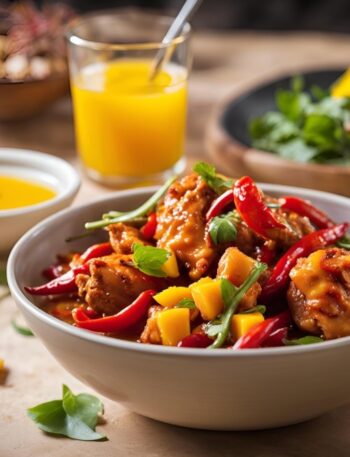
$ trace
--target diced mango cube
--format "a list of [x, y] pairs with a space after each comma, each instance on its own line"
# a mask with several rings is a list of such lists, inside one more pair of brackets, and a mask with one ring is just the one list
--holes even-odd
[[162, 311], [157, 314], [157, 323], [161, 336], [162, 344], [168, 346], [176, 346], [182, 339], [190, 334], [190, 310], [187, 308], [175, 308], [171, 309]]
[[192, 295], [194, 301], [196, 306], [199, 310], [203, 319], [208, 321], [213, 319], [217, 317], [222, 311], [224, 307], [224, 303], [221, 294], [221, 279], [210, 279], [210, 281], [205, 281], [194, 284], [191, 289]]
[[198, 280], [198, 281], [193, 283], [189, 285], [190, 290], [192, 290], [192, 288], [197, 286], [201, 284], [208, 283], [212, 281], [212, 278], [208, 277], [204, 277]]
[[173, 278], [179, 277], [180, 273], [178, 267], [176, 256], [174, 252], [170, 252], [170, 255], [164, 264], [163, 263], [162, 269], [167, 276]]
[[236, 314], [232, 317], [231, 326], [231, 334], [233, 339], [236, 340], [244, 335], [255, 325], [260, 323], [264, 321], [264, 315], [258, 312], [242, 314]]
[[159, 304], [165, 307], [171, 308], [178, 304], [182, 300], [186, 298], [192, 299], [191, 290], [187, 287], [180, 287], [174, 286], [166, 289], [160, 292], [153, 297]]
[[229, 247], [225, 252], [221, 258], [218, 267], [217, 276], [225, 278], [231, 281], [234, 285], [239, 286], [243, 283], [250, 273], [255, 264], [255, 260], [242, 252], [238, 248], [234, 247]]
[[5, 364], [4, 360], [0, 358], [0, 371], [4, 370], [5, 366]]

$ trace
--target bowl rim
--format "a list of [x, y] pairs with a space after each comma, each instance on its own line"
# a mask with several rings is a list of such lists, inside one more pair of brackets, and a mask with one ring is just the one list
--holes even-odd
[[[0, 170], [2, 159], [9, 159], [10, 165], [25, 167], [26, 163], [30, 165], [32, 160], [39, 160], [49, 165], [52, 169], [59, 168], [64, 171], [65, 179], [59, 181], [65, 185], [62, 189], [57, 191], [54, 197], [46, 201], [31, 205], [17, 208], [2, 210], [0, 208], [0, 220], [9, 217], [23, 215], [52, 207], [64, 201], [77, 193], [81, 184], [81, 180], [79, 175], [72, 165], [66, 161], [56, 156], [41, 152], [29, 149], [0, 147]], [[43, 171], [38, 167], [33, 169], [40, 171], [59, 180], [54, 173], [45, 170]], [[30, 173], [28, 173], [29, 182], [30, 180]]]
[[[102, 335], [75, 327], [50, 315], [38, 307], [28, 299], [21, 289], [14, 274], [15, 264], [21, 256], [21, 249], [39, 232], [48, 224], [52, 223], [57, 219], [70, 215], [77, 216], [81, 210], [100, 203], [112, 202], [119, 197], [146, 197], [159, 187], [154, 186], [120, 191], [105, 197], [99, 198], [77, 207], [65, 209], [43, 220], [21, 237], [12, 250], [8, 259], [7, 270], [8, 285], [13, 299], [21, 304], [36, 319], [62, 333], [91, 343], [95, 343], [108, 347], [142, 353], [148, 355], [153, 355], [179, 357], [192, 357], [247, 358], [263, 356], [276, 357], [285, 355], [296, 356], [312, 352], [329, 351], [343, 346], [350, 345], [350, 336], [328, 341], [318, 344], [270, 348], [261, 348], [238, 351], [232, 351], [225, 349], [206, 350], [193, 348], [187, 348], [180, 351], [178, 347], [161, 346], [149, 344], [142, 344]], [[291, 193], [304, 198], [322, 197], [330, 203], [344, 203], [350, 207], [350, 198], [326, 192], [276, 184], [258, 183], [264, 191], [284, 194]]]

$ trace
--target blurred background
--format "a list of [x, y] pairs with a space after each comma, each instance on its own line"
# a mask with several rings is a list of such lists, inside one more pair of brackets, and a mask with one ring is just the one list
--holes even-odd
[[[236, 0], [205, 0], [192, 23], [197, 27], [223, 29], [278, 30], [309, 30], [350, 33], [350, 4], [349, 0]], [[79, 13], [97, 9], [133, 6], [152, 9], [158, 9], [171, 14], [178, 10], [182, 2], [178, 0], [71, 0], [64, 2], [72, 5]], [[39, 5], [43, 2], [35, 2]]]

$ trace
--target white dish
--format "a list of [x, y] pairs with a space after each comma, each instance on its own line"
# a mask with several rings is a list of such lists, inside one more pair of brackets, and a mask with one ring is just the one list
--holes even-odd
[[47, 201], [34, 205], [7, 210], [0, 210], [0, 225], [1, 229], [0, 242], [0, 253], [4, 254], [9, 251], [18, 239], [30, 228], [41, 220], [54, 213], [66, 207], [72, 202], [80, 187], [80, 180], [79, 176], [72, 166], [63, 160], [54, 156], [29, 150], [6, 148], [0, 148], [0, 175], [12, 176], [24, 179], [44, 185], [51, 189], [56, 193], [55, 197]]
[[[155, 189], [151, 188], [121, 192], [111, 197], [77, 208], [69, 209], [51, 217], [34, 228], [19, 241], [11, 253], [8, 265], [8, 277], [11, 293], [31, 328], [62, 365], [76, 377], [103, 395], [122, 404], [129, 409], [142, 415], [168, 423], [188, 427], [217, 430], [247, 430], [277, 427], [300, 422], [320, 415], [350, 401], [350, 371], [344, 368], [350, 356], [350, 337], [308, 346], [243, 350], [235, 352], [228, 350], [184, 349], [146, 345], [110, 338], [79, 329], [58, 320], [35, 306], [34, 299], [22, 291], [24, 285], [38, 284], [41, 270], [54, 259], [57, 252], [64, 252], [73, 248], [81, 249], [97, 241], [101, 235], [94, 234], [92, 238], [78, 241], [68, 247], [64, 240], [69, 236], [80, 233], [85, 221], [99, 218], [102, 213], [112, 209], [123, 210], [134, 208], [146, 199]], [[350, 200], [344, 197], [320, 192], [275, 185], [262, 185], [263, 189], [272, 195], [291, 194], [309, 199], [326, 211], [336, 221], [349, 220]]]

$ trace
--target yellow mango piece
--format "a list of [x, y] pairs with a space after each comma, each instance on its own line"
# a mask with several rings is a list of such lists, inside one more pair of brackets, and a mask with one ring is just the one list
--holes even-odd
[[255, 325], [260, 323], [264, 321], [264, 316], [258, 312], [253, 313], [243, 314], [236, 314], [232, 317], [231, 326], [231, 334], [233, 339], [236, 340], [243, 336], [245, 334]]
[[231, 281], [234, 285], [238, 286], [242, 285], [242, 284], [249, 275], [256, 262], [255, 260], [245, 254], [235, 247], [229, 247], [225, 252], [221, 258], [218, 267], [217, 276], [225, 278]]
[[222, 311], [224, 307], [224, 303], [222, 299], [221, 292], [221, 279], [210, 279], [210, 281], [204, 281], [202, 282], [198, 281], [198, 283], [193, 285], [191, 289], [192, 295], [194, 301], [196, 306], [199, 310], [203, 319], [208, 321], [213, 319], [217, 317]]
[[198, 281], [193, 283], [189, 285], [190, 290], [192, 290], [192, 288], [197, 286], [198, 285], [210, 282], [212, 281], [212, 278], [208, 277], [204, 277], [198, 280]]
[[175, 308], [171, 309], [162, 311], [157, 314], [157, 323], [159, 331], [161, 336], [162, 344], [168, 346], [176, 346], [182, 339], [190, 334], [190, 310], [187, 308]]
[[187, 287], [180, 287], [174, 286], [166, 289], [160, 292], [153, 297], [159, 304], [165, 307], [171, 308], [178, 304], [182, 300], [186, 298], [192, 299], [192, 295], [190, 289]]
[[0, 358], [0, 371], [4, 370], [5, 366], [5, 364], [4, 360]]
[[179, 277], [180, 273], [178, 267], [177, 260], [175, 255], [174, 252], [170, 252], [170, 255], [166, 262], [163, 264], [162, 269], [167, 276], [173, 278]]
[[340, 77], [331, 87], [331, 94], [332, 96], [337, 98], [348, 97], [350, 96], [350, 69], [347, 69], [344, 74], [340, 76]]

